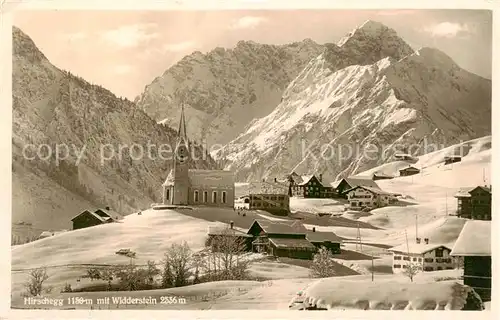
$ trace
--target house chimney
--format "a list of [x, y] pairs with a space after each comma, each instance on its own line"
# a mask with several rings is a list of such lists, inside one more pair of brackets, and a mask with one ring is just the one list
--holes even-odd
[[109, 208], [111, 207], [107, 206], [104, 208], [109, 211], [111, 209]]
[[421, 238], [416, 237], [418, 238], [416, 238], [416, 243], [419, 244], [421, 243]]
[[315, 232], [316, 230], [314, 226], [312, 229], [312, 232]]
[[424, 238], [425, 244], [429, 244], [429, 238]]
[[319, 174], [319, 181], [322, 182], [322, 174]]
[[232, 220], [230, 223], [230, 229], [233, 229], [234, 225], [234, 223]]

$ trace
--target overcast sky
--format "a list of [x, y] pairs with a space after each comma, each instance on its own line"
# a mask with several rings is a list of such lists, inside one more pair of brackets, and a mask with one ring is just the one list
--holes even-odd
[[197, 50], [206, 52], [218, 46], [231, 48], [240, 40], [251, 40], [262, 43], [281, 44], [310, 38], [319, 43], [335, 42], [368, 19], [379, 21], [396, 30], [403, 39], [414, 48], [428, 46], [440, 49], [453, 58], [462, 67], [491, 80], [492, 40], [492, 16], [490, 11], [470, 10], [399, 10], [374, 11], [364, 10], [331, 10], [247, 11], [121, 11], [41, 11], [35, 12], [21, 11], [15, 12], [14, 23], [31, 37], [39, 48], [55, 66], [70, 71], [93, 83], [99, 84], [118, 95], [133, 99], [143, 91], [144, 87], [187, 54]]

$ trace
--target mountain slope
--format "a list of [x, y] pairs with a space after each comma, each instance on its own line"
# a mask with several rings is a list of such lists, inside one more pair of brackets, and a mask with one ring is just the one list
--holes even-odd
[[283, 91], [304, 67], [309, 60], [321, 53], [323, 46], [308, 39], [303, 41], [286, 45], [272, 45], [260, 44], [250, 41], [240, 41], [234, 49], [217, 48], [206, 54], [197, 51], [186, 57], [164, 72], [162, 76], [155, 79], [136, 100], [138, 106], [156, 120], [172, 126], [178, 122], [181, 102], [186, 105], [186, 115], [188, 131], [197, 139], [206, 139], [209, 144], [224, 144], [236, 137], [253, 118], [258, 118], [269, 114], [280, 101]]
[[[82, 210], [100, 206], [109, 206], [123, 215], [148, 205], [159, 198], [161, 183], [170, 169], [171, 161], [161, 159], [153, 146], [150, 157], [147, 148], [149, 143], [170, 145], [177, 134], [172, 130], [157, 124], [131, 102], [117, 97], [107, 90], [57, 68], [41, 53], [31, 39], [15, 26], [13, 32], [13, 198], [13, 222], [23, 221], [32, 223], [35, 230], [43, 228], [53, 229], [70, 227], [70, 219]], [[193, 167], [207, 168], [215, 165], [210, 157], [191, 163]], [[58, 162], [55, 154], [57, 145], [63, 158], [65, 149], [69, 151], [67, 158]], [[129, 148], [137, 152], [143, 147], [144, 157], [137, 153], [131, 153]], [[195, 148], [200, 159], [201, 149]], [[78, 161], [79, 153], [84, 156]]]
[[465, 71], [457, 65], [444, 53], [432, 48], [423, 48], [415, 52], [389, 28], [378, 23], [369, 21], [355, 30], [337, 45], [327, 45], [324, 52], [310, 62], [284, 92], [282, 101], [271, 114], [253, 122], [244, 133], [216, 153], [217, 157], [229, 161], [228, 167], [236, 170], [239, 180], [250, 180], [283, 175], [292, 171], [324, 173], [325, 179], [334, 179], [341, 175], [362, 171], [386, 162], [396, 151], [405, 151], [410, 145], [416, 154], [426, 153], [425, 144], [438, 144], [440, 148], [467, 140], [491, 134], [491, 81]]

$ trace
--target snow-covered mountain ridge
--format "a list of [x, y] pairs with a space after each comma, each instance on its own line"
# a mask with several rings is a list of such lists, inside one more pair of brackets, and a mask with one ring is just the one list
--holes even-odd
[[[250, 180], [283, 175], [291, 171], [323, 173], [327, 179], [334, 179], [338, 176], [362, 171], [386, 162], [388, 157], [398, 150], [398, 146], [411, 147], [416, 154], [426, 153], [421, 144], [438, 144], [445, 147], [459, 142], [491, 134], [491, 81], [461, 69], [453, 60], [444, 53], [434, 48], [421, 48], [415, 52], [391, 29], [378, 23], [369, 21], [352, 32], [337, 45], [326, 45], [324, 51], [310, 62], [285, 90], [282, 102], [267, 116], [255, 121], [238, 137], [216, 153], [217, 158], [225, 158], [230, 162], [227, 167], [236, 171], [240, 181]], [[375, 145], [376, 150], [369, 155], [364, 150]]]
[[137, 105], [155, 120], [174, 127], [177, 125], [180, 113], [180, 104], [185, 105], [188, 132], [191, 138], [198, 140], [205, 140], [209, 143], [226, 143], [237, 136], [252, 119], [268, 115], [280, 101], [284, 89], [291, 82], [310, 60], [322, 52], [323, 46], [307, 38], [306, 40], [285, 45], [275, 45], [259, 44], [252, 41], [240, 41], [233, 49], [217, 48], [205, 54], [198, 51], [187, 56], [167, 70], [150, 84], [145, 87], [145, 91], [136, 99]]

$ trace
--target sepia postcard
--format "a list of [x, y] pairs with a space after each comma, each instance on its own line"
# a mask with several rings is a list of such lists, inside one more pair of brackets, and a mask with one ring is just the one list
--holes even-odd
[[2, 267], [8, 288], [4, 295], [8, 318], [49, 318], [108, 317], [111, 310], [117, 318], [166, 317], [166, 313], [143, 313], [151, 311], [176, 312], [174, 317], [246, 318], [253, 317], [290, 318], [406, 317], [396, 312], [428, 310], [419, 316], [442, 318], [440, 311], [475, 311], [474, 316], [493, 319], [494, 301], [492, 252], [495, 248], [492, 182], [494, 177], [492, 134], [493, 103], [499, 101], [493, 89], [495, 12], [492, 1], [445, 2], [438, 6], [392, 2], [340, 1], [338, 6], [320, 1], [296, 5], [280, 1], [220, 1], [204, 1], [52, 2], [9, 2], [2, 4], [2, 56], [8, 67], [2, 87], [4, 106], [5, 178], [5, 251]]

